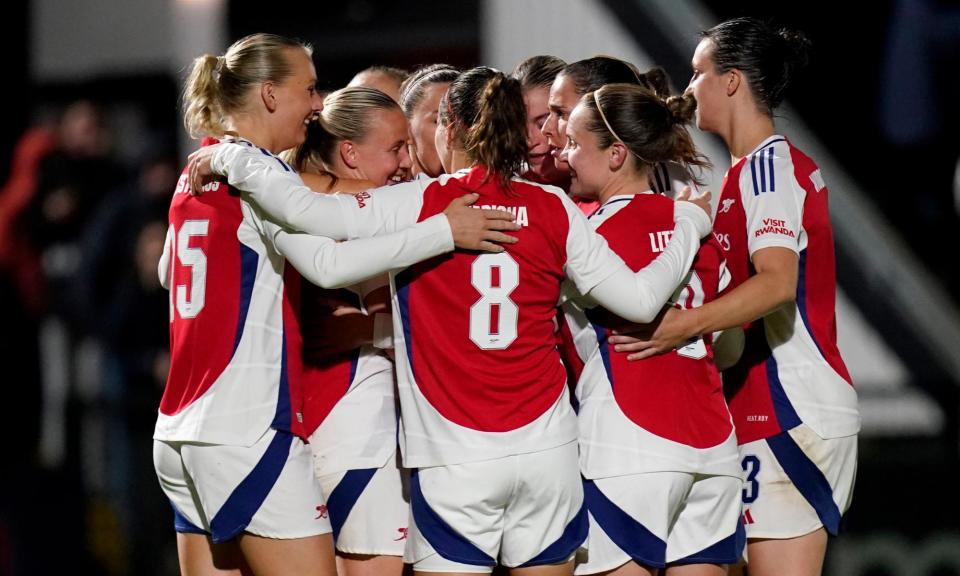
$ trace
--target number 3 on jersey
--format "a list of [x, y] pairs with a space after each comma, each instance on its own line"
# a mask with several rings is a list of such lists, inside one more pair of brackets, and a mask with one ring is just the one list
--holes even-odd
[[487, 350], [504, 350], [517, 338], [518, 306], [508, 297], [519, 286], [519, 264], [506, 252], [496, 254], [484, 254], [477, 257], [471, 266], [471, 283], [481, 295], [480, 299], [472, 305], [470, 312], [469, 337], [479, 348]]
[[179, 231], [173, 230], [173, 236], [175, 244], [173, 251], [177, 262], [174, 266], [183, 266], [190, 269], [190, 283], [188, 296], [188, 287], [184, 284], [177, 284], [171, 297], [175, 302], [176, 310], [181, 318], [195, 318], [205, 306], [205, 286], [207, 266], [206, 256], [200, 247], [190, 247], [190, 238], [195, 237], [204, 237], [208, 235], [209, 220], [186, 220]]

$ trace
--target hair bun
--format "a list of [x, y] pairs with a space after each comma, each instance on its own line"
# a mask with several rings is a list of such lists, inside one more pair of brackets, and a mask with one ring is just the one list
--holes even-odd
[[665, 70], [660, 67], [654, 67], [643, 73], [637, 77], [641, 84], [649, 88], [658, 96], [662, 98], [668, 97], [670, 93], [669, 82], [669, 78]]
[[670, 96], [665, 101], [666, 106], [669, 111], [674, 122], [678, 124], [685, 124], [691, 122], [694, 118], [696, 107], [696, 101], [692, 95], [681, 95], [679, 96]]
[[811, 40], [801, 32], [785, 28], [781, 28], [777, 34], [783, 39], [786, 50], [788, 63], [795, 69], [805, 67], [809, 61], [812, 44]]

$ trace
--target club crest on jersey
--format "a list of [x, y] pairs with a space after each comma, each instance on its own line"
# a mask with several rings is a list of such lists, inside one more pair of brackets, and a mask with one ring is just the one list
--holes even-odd
[[736, 200], [727, 198], [722, 200], [722, 204], [718, 212], [719, 213], [727, 213], [732, 207]]
[[528, 211], [526, 206], [513, 206], [491, 205], [472, 205], [473, 208], [489, 210], [500, 210], [512, 213], [514, 216], [514, 222], [522, 227], [528, 227], [529, 225]]

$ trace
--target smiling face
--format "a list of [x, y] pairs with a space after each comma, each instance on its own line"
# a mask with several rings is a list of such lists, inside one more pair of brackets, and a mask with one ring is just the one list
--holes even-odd
[[440, 99], [449, 87], [449, 83], [436, 83], [428, 86], [424, 89], [423, 96], [411, 115], [410, 122], [410, 132], [418, 162], [428, 176], [435, 177], [443, 173], [435, 142], [435, 134], [437, 130], [438, 111]]
[[572, 80], [561, 72], [556, 78], [550, 89], [548, 101], [549, 114], [543, 125], [542, 132], [547, 139], [553, 154], [557, 159], [556, 165], [558, 170], [565, 172], [569, 170], [567, 163], [558, 157], [566, 142], [566, 126], [571, 112], [577, 104], [580, 97]]
[[380, 186], [393, 182], [404, 180], [408, 177], [411, 163], [406, 144], [408, 129], [407, 120], [398, 107], [391, 109], [379, 109], [371, 112], [368, 121], [373, 128], [362, 142], [353, 142], [356, 166], [362, 177]]
[[570, 194], [577, 196], [594, 199], [599, 198], [600, 193], [613, 176], [610, 166], [610, 148], [602, 149], [597, 136], [587, 128], [593, 112], [582, 105], [576, 105], [565, 124], [567, 139], [566, 145], [561, 154], [562, 159], [569, 165], [571, 180]]
[[317, 77], [311, 56], [303, 48], [289, 48], [285, 50], [285, 55], [291, 68], [291, 75], [275, 85], [274, 92], [276, 96], [276, 108], [270, 116], [270, 120], [274, 135], [274, 153], [300, 145], [305, 139], [308, 124], [315, 114], [322, 109], [322, 101], [315, 88]]

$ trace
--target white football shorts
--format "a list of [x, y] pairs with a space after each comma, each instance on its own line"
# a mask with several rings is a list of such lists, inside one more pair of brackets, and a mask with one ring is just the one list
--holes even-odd
[[587, 518], [578, 463], [578, 447], [575, 441], [552, 449], [484, 461], [418, 469], [411, 476], [411, 520], [405, 562], [414, 564], [414, 571], [489, 573], [497, 563], [511, 568], [564, 563], [570, 561], [587, 535]]
[[301, 439], [288, 432], [271, 429], [251, 447], [182, 442], [154, 441], [154, 463], [161, 487], [173, 506], [176, 532], [209, 534], [215, 543], [229, 541], [244, 532], [268, 538], [287, 539], [307, 537], [331, 532], [330, 522], [323, 514], [324, 500], [320, 485], [313, 474], [313, 460], [309, 449]]

